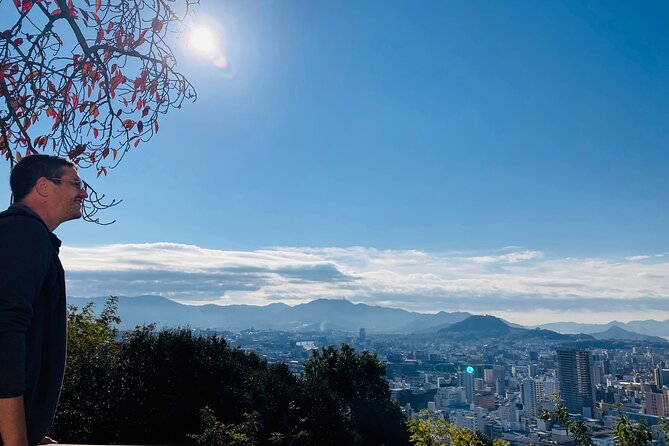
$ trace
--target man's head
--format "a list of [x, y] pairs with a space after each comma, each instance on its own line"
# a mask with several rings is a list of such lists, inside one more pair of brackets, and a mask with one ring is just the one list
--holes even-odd
[[29, 206], [43, 218], [52, 231], [62, 222], [81, 217], [82, 202], [88, 195], [84, 189], [82, 180], [78, 177], [76, 165], [70, 161], [58, 157], [47, 155], [32, 155], [22, 159], [13, 169], [10, 176], [10, 183], [15, 202], [20, 202]]

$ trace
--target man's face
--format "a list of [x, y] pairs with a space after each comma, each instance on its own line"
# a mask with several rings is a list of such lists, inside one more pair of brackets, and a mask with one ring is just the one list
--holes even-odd
[[82, 212], [82, 203], [84, 199], [88, 197], [88, 193], [74, 183], [84, 184], [74, 168], [68, 166], [61, 169], [59, 177], [60, 181], [54, 181], [56, 193], [53, 200], [54, 211], [58, 214], [61, 223], [69, 220], [81, 218]]

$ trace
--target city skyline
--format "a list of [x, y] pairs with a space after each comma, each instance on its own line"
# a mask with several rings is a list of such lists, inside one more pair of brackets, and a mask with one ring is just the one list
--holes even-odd
[[[103, 193], [124, 202], [100, 215], [115, 224], [102, 227], [77, 221], [58, 229], [70, 294], [76, 296], [159, 294], [186, 303], [253, 304], [298, 303], [324, 297], [425, 312], [458, 311], [495, 315], [528, 325], [559, 321], [600, 322], [669, 318], [669, 125], [669, 37], [665, 30], [669, 9], [666, 3], [554, 2], [545, 4], [511, 1], [501, 5], [488, 2], [408, 4], [398, 1], [351, 4], [288, 1], [204, 2], [189, 26], [209, 29], [218, 43], [209, 58], [196, 56], [188, 32], [173, 42], [180, 68], [199, 90], [199, 100], [161, 118], [158, 136], [129, 153], [121, 166], [104, 178], [84, 170], [80, 175]], [[0, 26], [11, 20], [12, 2], [0, 3]], [[0, 196], [9, 198], [7, 168], [0, 177]]]

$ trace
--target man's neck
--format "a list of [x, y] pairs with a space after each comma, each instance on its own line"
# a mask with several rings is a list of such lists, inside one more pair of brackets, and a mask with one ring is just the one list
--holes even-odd
[[48, 223], [43, 212], [40, 212], [40, 207], [32, 206], [28, 203], [24, 202], [18, 202], [11, 205], [21, 209], [39, 218], [45, 224], [51, 233], [56, 228], [54, 227], [52, 228]]

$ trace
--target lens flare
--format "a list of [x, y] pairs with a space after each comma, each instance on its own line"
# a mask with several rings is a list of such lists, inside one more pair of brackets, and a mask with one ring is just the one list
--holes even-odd
[[209, 23], [205, 24], [201, 23], [190, 28], [186, 35], [185, 48], [191, 57], [196, 57], [212, 65], [217, 68], [228, 77], [235, 78], [235, 73], [225, 52], [225, 47], [222, 28], [217, 25]]
[[218, 52], [218, 41], [217, 37], [209, 28], [203, 27], [196, 27], [191, 32], [189, 38], [189, 43], [192, 48], [207, 56], [211, 56]]

